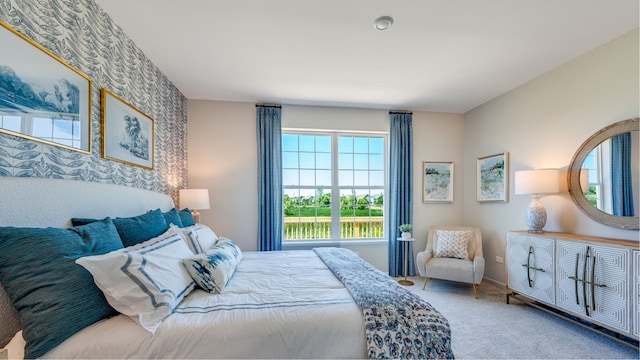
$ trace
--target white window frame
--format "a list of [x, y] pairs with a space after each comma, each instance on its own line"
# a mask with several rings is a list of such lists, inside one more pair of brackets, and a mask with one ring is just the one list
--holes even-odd
[[[332, 182], [330, 186], [321, 186], [317, 185], [311, 186], [288, 186], [283, 184], [283, 192], [287, 189], [304, 189], [315, 190], [320, 187], [330, 189], [331, 193], [331, 223], [332, 235], [330, 239], [285, 239], [283, 233], [283, 244], [293, 245], [298, 244], [353, 244], [357, 245], [374, 244], [388, 241], [386, 234], [388, 227], [388, 173], [389, 169], [388, 160], [389, 147], [388, 133], [379, 131], [354, 131], [332, 130], [316, 130], [289, 128], [282, 128], [282, 135], [320, 135], [331, 136], [331, 170]], [[338, 160], [339, 156], [338, 147], [338, 138], [341, 136], [366, 137], [379, 137], [383, 138], [384, 146], [383, 144], [384, 181], [383, 186], [339, 186], [339, 175]], [[381, 238], [340, 238], [340, 192], [344, 189], [381, 189], [383, 193], [383, 226], [384, 232]]]

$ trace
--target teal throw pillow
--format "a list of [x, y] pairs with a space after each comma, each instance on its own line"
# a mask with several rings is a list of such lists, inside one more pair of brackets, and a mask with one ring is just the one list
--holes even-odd
[[186, 227], [195, 225], [195, 221], [190, 209], [186, 208], [184, 209], [179, 211], [179, 213], [182, 223], [183, 227]]
[[23, 329], [23, 336], [26, 342], [25, 358], [38, 358], [80, 330], [100, 320], [118, 314], [108, 303], [103, 294], [95, 284], [93, 278], [89, 272], [74, 262], [80, 257], [103, 254], [122, 248], [122, 242], [111, 219], [107, 218], [87, 225], [67, 229], [55, 228], [32, 228], [0, 227], [0, 281], [18, 312]]
[[180, 215], [176, 209], [172, 207], [172, 209], [164, 213], [163, 214], [165, 220], [168, 225], [173, 224], [181, 228], [184, 227]]

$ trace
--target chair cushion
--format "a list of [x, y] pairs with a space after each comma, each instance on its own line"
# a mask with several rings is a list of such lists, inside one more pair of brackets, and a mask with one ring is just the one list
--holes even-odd
[[447, 258], [430, 258], [426, 264], [426, 277], [461, 282], [470, 283], [474, 282], [473, 262], [465, 259]]
[[469, 259], [468, 245], [471, 237], [471, 231], [465, 230], [437, 230], [436, 236], [437, 238], [436, 245], [434, 251], [434, 257], [443, 257], [463, 259]]

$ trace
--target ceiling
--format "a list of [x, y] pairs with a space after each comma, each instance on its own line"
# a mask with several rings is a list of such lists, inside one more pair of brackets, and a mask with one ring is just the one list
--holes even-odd
[[[232, 101], [464, 113], [639, 26], [639, 0], [304, 0], [97, 0], [97, 2], [188, 99]], [[386, 31], [375, 30], [373, 21], [384, 14], [394, 18], [394, 25]]]

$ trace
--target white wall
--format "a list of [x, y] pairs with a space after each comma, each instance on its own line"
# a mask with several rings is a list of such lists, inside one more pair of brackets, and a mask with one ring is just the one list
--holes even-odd
[[[506, 281], [504, 266], [495, 262], [495, 255], [504, 256], [507, 231], [527, 229], [524, 219], [526, 208], [532, 197], [513, 194], [513, 171], [537, 168], [559, 168], [565, 171], [560, 175], [566, 177], [566, 170], [576, 150], [588, 137], [598, 130], [617, 121], [638, 117], [639, 109], [638, 31], [636, 30], [586, 54], [497, 98], [465, 114], [464, 125], [464, 167], [469, 175], [465, 177], [464, 222], [468, 225], [477, 225], [483, 228], [484, 253], [487, 261], [485, 276], [502, 283]], [[548, 212], [547, 231], [566, 232], [632, 240], [638, 241], [639, 232], [612, 228], [597, 223], [584, 215], [571, 201], [563, 177], [561, 193], [544, 197], [542, 201]], [[509, 201], [505, 203], [478, 203], [475, 199], [476, 180], [474, 175], [476, 158], [505, 151], [510, 153]]]

